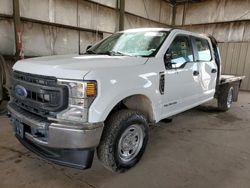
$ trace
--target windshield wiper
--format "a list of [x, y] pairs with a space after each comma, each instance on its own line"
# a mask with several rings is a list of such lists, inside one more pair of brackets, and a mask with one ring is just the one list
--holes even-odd
[[101, 54], [104, 54], [112, 56], [133, 56], [129, 54], [128, 54], [118, 51], [108, 51]]
[[98, 54], [92, 50], [87, 50], [85, 54]]
[[91, 50], [87, 50], [85, 54], [91, 54], [102, 55], [117, 56], [133, 56], [119, 51], [111, 51], [101, 52], [97, 53]]

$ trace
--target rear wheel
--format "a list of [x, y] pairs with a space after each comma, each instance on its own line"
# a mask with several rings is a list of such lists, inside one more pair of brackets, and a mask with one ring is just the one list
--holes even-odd
[[141, 158], [145, 150], [147, 144], [148, 138], [148, 125], [146, 120], [144, 116], [137, 112], [129, 110], [122, 110], [117, 112], [110, 116], [106, 123], [104, 131], [102, 136], [101, 141], [97, 149], [97, 153], [98, 157], [105, 167], [113, 171], [122, 172], [134, 166]]
[[233, 100], [234, 93], [234, 89], [233, 86], [227, 85], [222, 89], [222, 93], [221, 91], [219, 98], [218, 96], [218, 109], [222, 111], [228, 111], [231, 107]]

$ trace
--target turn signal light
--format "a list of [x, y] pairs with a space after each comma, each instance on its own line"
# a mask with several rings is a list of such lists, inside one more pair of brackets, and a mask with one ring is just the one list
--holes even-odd
[[88, 83], [87, 82], [86, 93], [87, 97], [95, 97], [97, 92], [96, 91], [96, 84], [92, 82]]

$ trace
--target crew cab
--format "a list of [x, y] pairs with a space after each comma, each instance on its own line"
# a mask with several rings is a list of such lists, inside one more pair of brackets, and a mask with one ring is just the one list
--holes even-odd
[[116, 33], [88, 48], [85, 54], [77, 55], [66, 55], [34, 58], [18, 61], [13, 67], [13, 73], [11, 93], [11, 99], [8, 105], [9, 116], [16, 136], [23, 145], [43, 157], [58, 164], [82, 169], [91, 168], [95, 149], [98, 157], [105, 167], [113, 171], [122, 172], [134, 166], [141, 158], [145, 150], [149, 135], [149, 126], [162, 120], [202, 104], [215, 98], [218, 100], [218, 108], [222, 111], [228, 111], [233, 101], [237, 101], [238, 93], [243, 76], [221, 75], [221, 60], [216, 41], [213, 37], [177, 29], [159, 28], [143, 28], [141, 29], [132, 29]]

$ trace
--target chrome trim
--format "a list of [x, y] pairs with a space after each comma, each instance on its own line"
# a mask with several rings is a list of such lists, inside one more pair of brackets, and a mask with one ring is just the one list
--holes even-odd
[[53, 122], [49, 127], [48, 133], [48, 137], [47, 142], [35, 137], [28, 133], [25, 133], [25, 137], [32, 142], [33, 142], [40, 145], [53, 148], [66, 148], [70, 149], [75, 148], [75, 149], [92, 148], [97, 147], [100, 141], [101, 136], [103, 128], [102, 124], [97, 128], [90, 130], [82, 130], [63, 128], [53, 126]]
[[103, 129], [103, 123], [100, 123], [99, 126], [91, 130], [81, 130], [57, 127], [52, 123], [49, 127], [48, 141], [48, 145], [49, 147], [62, 148], [92, 148], [98, 146], [101, 136]]
[[83, 122], [83, 123], [67, 120], [63, 120], [54, 118], [50, 118], [49, 116], [48, 120], [52, 121], [54, 126], [57, 127], [70, 128], [79, 129], [90, 130], [96, 128], [94, 127], [99, 127], [99, 124], [101, 123], [93, 123]]
[[48, 143], [44, 141], [40, 140], [39, 139], [34, 137], [30, 134], [26, 132], [25, 134], [25, 138], [26, 138], [31, 141], [37, 144], [45, 146], [48, 146]]
[[[12, 117], [13, 115], [15, 118], [28, 125], [35, 128], [44, 129], [48, 126], [48, 123], [37, 119], [35, 118], [31, 118], [32, 115], [29, 113], [30, 115], [30, 118], [29, 118], [25, 116], [27, 114], [25, 114], [20, 111], [19, 112], [13, 109], [10, 105], [10, 102], [7, 107], [8, 110]], [[33, 116], [35, 117], [35, 115]]]

